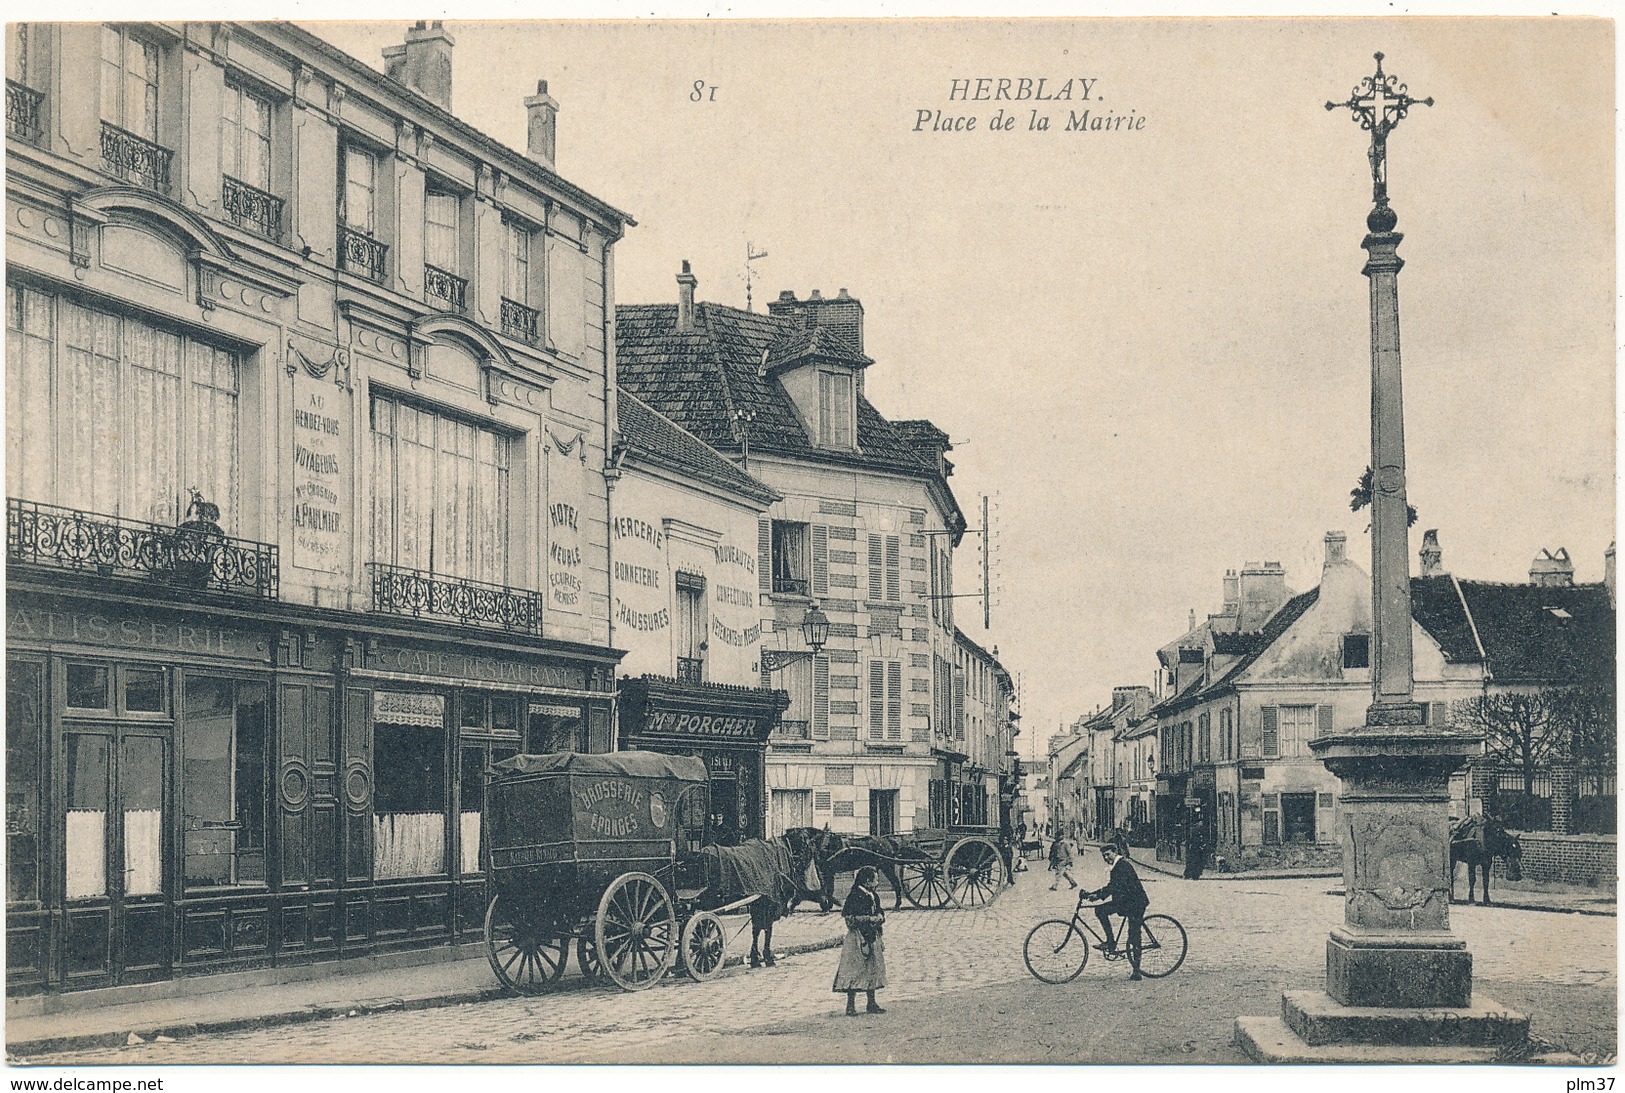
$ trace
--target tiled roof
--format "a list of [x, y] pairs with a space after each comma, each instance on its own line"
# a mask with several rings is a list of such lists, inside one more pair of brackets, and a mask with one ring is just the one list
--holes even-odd
[[1249, 635], [1233, 635], [1252, 638], [1251, 648], [1219, 677], [1209, 682], [1205, 672], [1190, 686], [1161, 703], [1153, 712], [1161, 714], [1173, 713], [1225, 692], [1239, 675], [1246, 670], [1318, 600], [1319, 586], [1288, 600], [1265, 624], [1261, 630]]
[[734, 492], [767, 505], [781, 496], [769, 487], [742, 471], [719, 453], [623, 389], [618, 400], [619, 425], [623, 439], [637, 458]]
[[1485, 654], [1491, 679], [1497, 682], [1572, 682], [1614, 672], [1616, 642], [1615, 612], [1604, 584], [1586, 584], [1555, 587], [1460, 580], [1458, 584]]
[[1214, 631], [1213, 636], [1214, 655], [1245, 655], [1257, 650], [1262, 639], [1262, 631], [1240, 632], [1233, 632]]
[[840, 453], [817, 447], [807, 435], [787, 393], [777, 381], [759, 371], [779, 353], [814, 345], [827, 354], [844, 353], [853, 364], [868, 361], [832, 330], [807, 340], [797, 321], [708, 303], [695, 304], [695, 331], [676, 331], [676, 304], [617, 305], [617, 372], [620, 385], [715, 449], [729, 453], [741, 451], [741, 438], [748, 436], [750, 450], [817, 461], [860, 466], [941, 481], [933, 466], [913, 452], [912, 445], [860, 395], [858, 399], [858, 453]]

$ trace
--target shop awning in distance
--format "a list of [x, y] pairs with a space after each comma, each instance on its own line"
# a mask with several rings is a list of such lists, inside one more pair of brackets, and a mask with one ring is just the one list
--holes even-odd
[[648, 778], [664, 777], [693, 782], [707, 782], [708, 776], [704, 762], [697, 758], [644, 751], [626, 751], [606, 754], [592, 754], [572, 752], [515, 755], [494, 764], [492, 769], [498, 772], [527, 774], [558, 772], [591, 775], [620, 775]]

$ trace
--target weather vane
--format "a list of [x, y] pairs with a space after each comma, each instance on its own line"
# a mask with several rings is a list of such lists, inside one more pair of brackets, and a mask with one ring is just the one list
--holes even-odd
[[[1397, 220], [1389, 209], [1386, 182], [1386, 139], [1389, 132], [1406, 117], [1410, 107], [1420, 104], [1432, 107], [1434, 98], [1418, 99], [1408, 95], [1408, 88], [1394, 76], [1385, 74], [1382, 69], [1383, 53], [1375, 53], [1376, 67], [1374, 75], [1363, 78], [1353, 90], [1348, 101], [1340, 103], [1328, 101], [1325, 106], [1328, 111], [1343, 107], [1349, 108], [1360, 127], [1372, 133], [1372, 142], [1368, 157], [1372, 171], [1374, 208], [1372, 216], [1385, 222], [1387, 226], [1380, 228], [1373, 222], [1373, 230], [1391, 230]], [[1383, 210], [1383, 216], [1378, 217], [1378, 210]]]

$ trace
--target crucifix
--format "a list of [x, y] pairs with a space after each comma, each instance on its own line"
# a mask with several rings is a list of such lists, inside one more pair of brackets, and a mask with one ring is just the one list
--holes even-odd
[[1366, 77], [1352, 90], [1350, 100], [1340, 103], [1326, 101], [1325, 108], [1329, 111], [1341, 108], [1350, 108], [1354, 122], [1372, 133], [1372, 143], [1368, 154], [1373, 182], [1373, 202], [1380, 207], [1387, 206], [1386, 173], [1386, 136], [1407, 114], [1410, 107], [1420, 104], [1432, 107], [1433, 98], [1417, 99], [1409, 95], [1407, 86], [1382, 70], [1383, 53], [1375, 53], [1376, 67], [1374, 75]]

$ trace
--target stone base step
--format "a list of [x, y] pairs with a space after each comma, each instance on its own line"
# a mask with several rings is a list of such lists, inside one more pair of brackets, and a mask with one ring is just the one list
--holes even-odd
[[1279, 1017], [1241, 1017], [1236, 1020], [1235, 1038], [1236, 1046], [1255, 1062], [1284, 1064], [1378, 1064], [1427, 1065], [1491, 1064], [1497, 1061], [1497, 1049], [1489, 1047], [1452, 1045], [1399, 1045], [1363, 1043], [1307, 1044]]
[[1475, 995], [1470, 1007], [1448, 1008], [1355, 1007], [1342, 1005], [1323, 991], [1289, 991], [1282, 994], [1282, 1015], [1285, 1023], [1306, 1045], [1349, 1044], [1376, 1044], [1402, 1046], [1457, 1046], [1503, 1048], [1526, 1044], [1529, 1032], [1529, 1017], [1513, 1012], [1483, 995]]

